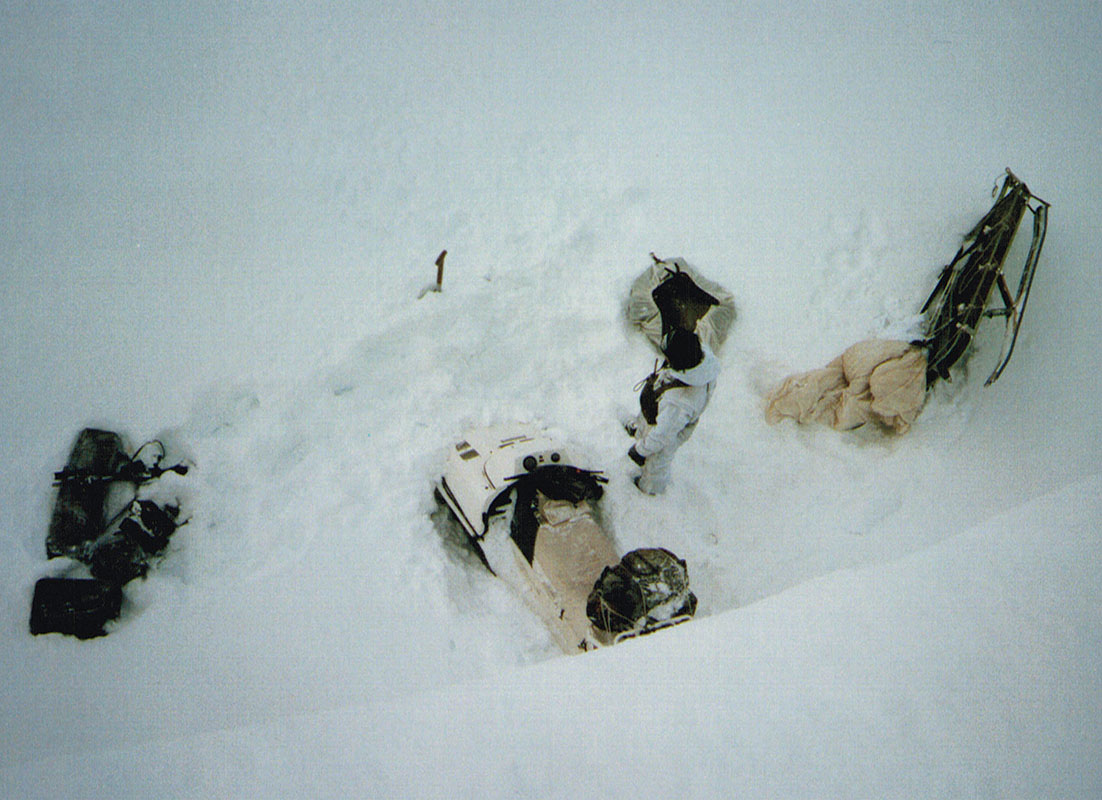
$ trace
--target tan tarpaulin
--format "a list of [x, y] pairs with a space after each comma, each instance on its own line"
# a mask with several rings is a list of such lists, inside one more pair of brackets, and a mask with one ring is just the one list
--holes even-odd
[[627, 310], [628, 320], [639, 329], [655, 348], [661, 350], [662, 344], [662, 319], [652, 294], [655, 288], [665, 280], [671, 270], [685, 272], [696, 285], [714, 297], [719, 303], [710, 308], [696, 323], [696, 332], [704, 343], [716, 354], [720, 351], [736, 315], [733, 295], [722, 286], [704, 277], [681, 258], [674, 258], [653, 264], [641, 273], [633, 283], [630, 291]]
[[619, 560], [611, 540], [598, 523], [587, 500], [576, 504], [561, 500], [551, 500], [538, 492], [540, 524], [536, 535], [532, 567], [548, 584], [535, 594], [546, 607], [539, 610], [566, 653], [578, 652], [579, 643], [594, 636], [585, 610], [588, 597], [605, 567], [615, 565]]
[[907, 342], [875, 339], [856, 343], [824, 368], [791, 376], [767, 398], [766, 418], [772, 424], [791, 417], [801, 423], [818, 422], [840, 430], [849, 430], [870, 422], [876, 422], [901, 433], [906, 432], [921, 410], [926, 392], [926, 351]]

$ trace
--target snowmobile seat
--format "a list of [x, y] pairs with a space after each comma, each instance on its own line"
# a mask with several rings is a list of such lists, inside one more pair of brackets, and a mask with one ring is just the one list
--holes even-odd
[[584, 637], [587, 622], [586, 603], [596, 581], [602, 571], [619, 560], [612, 542], [596, 519], [592, 506], [585, 500], [575, 504], [565, 500], [551, 500], [541, 494], [538, 501], [540, 525], [535, 541], [532, 565], [543, 574], [556, 593], [560, 608], [560, 619], [574, 621]]

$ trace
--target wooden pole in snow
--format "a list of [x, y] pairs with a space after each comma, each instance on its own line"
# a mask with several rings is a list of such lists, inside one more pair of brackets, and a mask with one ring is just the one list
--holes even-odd
[[437, 267], [436, 286], [436, 291], [442, 291], [442, 286], [444, 263], [445, 258], [447, 254], [447, 249], [441, 251], [435, 263]]
[[430, 292], [442, 292], [442, 286], [444, 262], [448, 250], [442, 250], [436, 260], [435, 264], [437, 268], [435, 284], [430, 284], [424, 287], [418, 295], [418, 299], [420, 299]]

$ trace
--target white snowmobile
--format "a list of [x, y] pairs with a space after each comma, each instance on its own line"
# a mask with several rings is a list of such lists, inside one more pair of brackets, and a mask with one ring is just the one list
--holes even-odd
[[635, 550], [621, 558], [602, 522], [600, 503], [607, 480], [599, 471], [583, 468], [578, 455], [554, 442], [547, 434], [531, 426], [513, 425], [471, 431], [450, 449], [443, 475], [436, 485], [436, 497], [451, 511], [486, 567], [516, 588], [547, 626], [558, 644], [568, 654], [608, 645], [685, 621], [695, 613], [696, 598], [689, 589], [685, 562], [660, 547]]

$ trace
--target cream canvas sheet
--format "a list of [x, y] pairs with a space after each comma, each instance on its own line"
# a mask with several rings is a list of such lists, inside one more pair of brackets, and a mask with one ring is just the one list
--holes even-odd
[[921, 410], [925, 398], [927, 361], [924, 349], [902, 341], [873, 339], [857, 343], [823, 368], [791, 376], [767, 398], [766, 419], [774, 424], [785, 418], [792, 418], [801, 423], [816, 422], [828, 425], [838, 430], [849, 430], [873, 421], [900, 433], [906, 432]]

